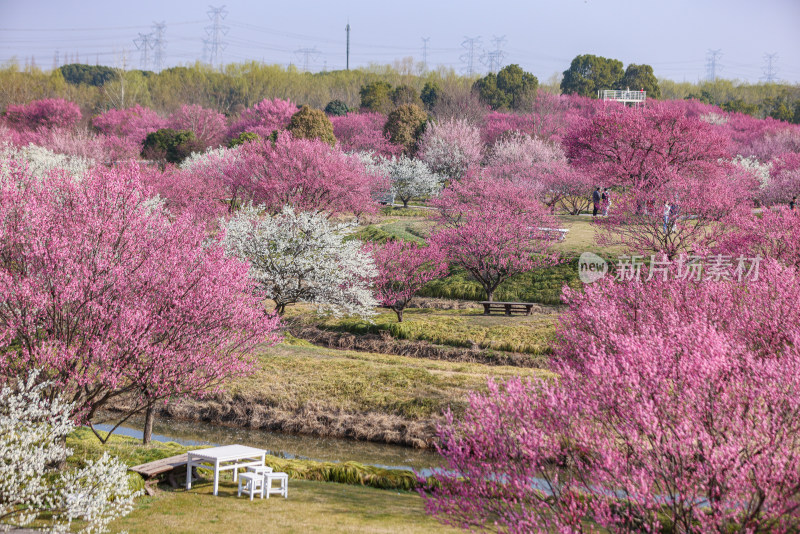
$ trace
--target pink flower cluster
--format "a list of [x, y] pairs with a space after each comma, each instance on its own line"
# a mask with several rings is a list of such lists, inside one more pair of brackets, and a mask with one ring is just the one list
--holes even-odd
[[559, 379], [528, 382], [513, 379], [502, 385], [490, 383], [488, 394], [474, 394], [463, 418], [457, 422], [451, 414], [441, 432], [441, 453], [448, 459], [447, 470], [435, 476], [439, 483], [424, 490], [427, 510], [446, 523], [466, 528], [483, 528], [490, 524], [510, 532], [586, 532], [590, 524], [614, 532], [660, 532], [667, 526], [681, 532], [796, 532], [800, 484], [800, 312], [800, 282], [797, 271], [771, 261], [762, 270], [762, 277], [744, 287], [736, 282], [694, 284], [676, 280], [646, 284], [603, 282], [578, 293], [566, 291], [568, 310], [560, 324], [554, 369]]
[[2, 162], [10, 176], [0, 184], [0, 239], [5, 260], [0, 267], [0, 337], [5, 355], [0, 371], [3, 377], [17, 376], [30, 367], [43, 369], [42, 379], [55, 380], [61, 394], [78, 403], [77, 411], [87, 421], [106, 403], [121, 395], [130, 395], [135, 410], [160, 398], [214, 391], [224, 379], [251, 370], [251, 350], [256, 344], [277, 342], [278, 318], [264, 313], [263, 305], [253, 294], [246, 263], [226, 257], [218, 243], [209, 239], [204, 227], [187, 218], [169, 219], [143, 183], [139, 167], [95, 168], [79, 181], [58, 171], [42, 181], [34, 178], [12, 162]]
[[23, 105], [9, 105], [6, 110], [6, 121], [12, 125], [20, 129], [35, 130], [39, 128], [74, 128], [82, 118], [81, 110], [76, 103], [60, 99], [35, 100]]
[[348, 152], [371, 152], [377, 155], [386, 156], [399, 155], [402, 151], [402, 146], [391, 144], [388, 134], [384, 133], [383, 128], [387, 119], [385, 115], [375, 112], [356, 113], [352, 112], [345, 115], [329, 117], [333, 126], [335, 135], [343, 151]]
[[232, 123], [227, 131], [227, 138], [234, 138], [245, 131], [255, 133], [264, 138], [268, 138], [273, 131], [285, 129], [289, 124], [291, 118], [298, 110], [297, 105], [289, 100], [276, 98], [272, 100], [266, 99], [243, 111], [239, 119]]

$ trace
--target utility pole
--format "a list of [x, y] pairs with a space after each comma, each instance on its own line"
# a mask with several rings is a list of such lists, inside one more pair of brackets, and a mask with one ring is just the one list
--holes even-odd
[[778, 57], [777, 53], [772, 53], [770, 54], [765, 54], [764, 59], [766, 63], [764, 70], [764, 75], [761, 79], [765, 80], [767, 83], [771, 83], [777, 80], [777, 68], [775, 62]]
[[219, 7], [209, 6], [209, 10], [207, 14], [212, 24], [203, 28], [207, 31], [208, 38], [205, 42], [208, 48], [209, 63], [212, 67], [216, 64], [221, 65], [221, 52], [226, 48], [227, 44], [221, 38], [228, 33], [229, 27], [222, 24], [228, 13], [225, 5]]
[[460, 60], [466, 63], [465, 71], [468, 76], [473, 76], [474, 72], [474, 62], [477, 50], [480, 46], [480, 36], [478, 36], [473, 38], [465, 37], [461, 44], [462, 48], [465, 48], [465, 53], [460, 56]]
[[427, 70], [427, 61], [428, 43], [430, 39], [430, 37], [424, 37], [422, 38], [423, 44], [423, 68], [426, 72]]
[[163, 63], [165, 55], [166, 41], [164, 37], [166, 25], [163, 21], [159, 23], [155, 22], [153, 24], [153, 37], [154, 59], [155, 68], [156, 72], [160, 72], [163, 67]]
[[722, 70], [722, 66], [718, 64], [718, 62], [722, 55], [721, 49], [711, 50], [709, 48], [707, 55], [707, 73], [709, 81], [716, 81], [717, 69]]
[[350, 44], [350, 32], [351, 28], [349, 22], [349, 20], [345, 28], [346, 32], [346, 70], [350, 71], [349, 70], [349, 66]]

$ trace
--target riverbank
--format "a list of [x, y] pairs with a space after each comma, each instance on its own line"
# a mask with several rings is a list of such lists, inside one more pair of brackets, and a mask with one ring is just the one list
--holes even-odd
[[228, 383], [225, 392], [200, 399], [178, 399], [158, 407], [158, 417], [314, 436], [327, 436], [424, 448], [430, 448], [435, 441], [436, 425], [447, 408], [457, 413], [464, 409], [471, 391], [486, 391], [488, 378], [504, 379], [515, 376], [532, 377], [549, 376], [549, 372], [541, 369], [447, 361], [317, 347], [305, 341], [291, 338], [281, 345], [262, 349], [258, 354], [258, 367], [252, 375]]

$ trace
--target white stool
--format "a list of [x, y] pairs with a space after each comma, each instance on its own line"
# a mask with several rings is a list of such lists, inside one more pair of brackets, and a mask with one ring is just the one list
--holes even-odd
[[267, 466], [248, 466], [246, 469], [247, 472], [252, 472], [261, 475], [263, 475], [267, 473], [271, 473], [273, 470], [271, 467]]
[[[270, 493], [284, 496], [284, 498], [288, 498], [288, 480], [289, 478], [287, 473], [279, 472], [270, 472], [263, 475], [264, 484], [263, 488], [263, 492], [266, 493], [268, 500]], [[279, 486], [274, 488], [272, 485], [273, 479], [279, 481]]]
[[[252, 501], [255, 493], [260, 492], [262, 500], [264, 497], [265, 480], [264, 475], [251, 472], [247, 472], [239, 475], [238, 480], [238, 496], [241, 497], [243, 491], [250, 495], [250, 500]], [[244, 489], [243, 486], [243, 481], [244, 483]]]

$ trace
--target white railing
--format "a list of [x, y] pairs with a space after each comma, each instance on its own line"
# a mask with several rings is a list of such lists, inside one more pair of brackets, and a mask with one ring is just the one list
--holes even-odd
[[603, 90], [602, 93], [603, 100], [611, 100], [627, 102], [644, 102], [646, 99], [646, 91], [624, 90]]

